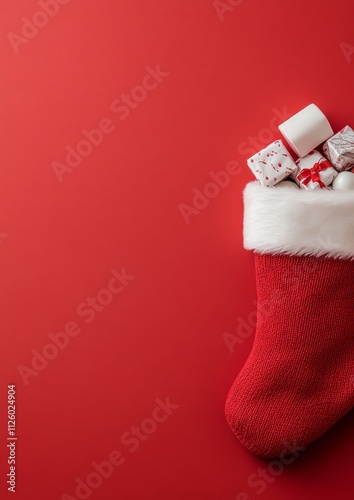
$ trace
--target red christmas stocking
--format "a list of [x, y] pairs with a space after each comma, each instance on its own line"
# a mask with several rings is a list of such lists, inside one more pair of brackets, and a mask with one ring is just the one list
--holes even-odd
[[353, 320], [354, 280], [354, 191], [335, 191], [318, 189], [311, 191], [281, 187], [265, 188], [252, 181], [246, 188], [244, 194], [244, 248], [254, 250], [257, 288], [257, 326], [254, 344], [250, 355], [230, 390], [226, 403], [226, 418], [232, 429], [244, 446], [257, 455], [267, 458], [274, 458], [285, 454], [289, 446], [305, 447], [324, 433], [339, 419], [354, 406], [354, 324]]

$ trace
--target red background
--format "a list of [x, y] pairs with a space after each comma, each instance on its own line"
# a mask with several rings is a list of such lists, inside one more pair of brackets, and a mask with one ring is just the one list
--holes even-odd
[[[213, 1], [70, 0], [26, 43], [20, 43], [16, 54], [7, 35], [11, 32], [20, 35], [25, 17], [31, 20], [40, 7], [35, 0], [1, 1], [2, 29], [0, 217], [1, 369], [0, 493], [7, 499], [6, 402], [7, 384], [17, 383], [17, 499], [55, 500], [66, 493], [75, 498], [75, 478], [85, 479], [93, 470], [91, 463], [106, 460], [112, 450], [120, 450], [126, 459], [91, 495], [92, 500], [257, 499], [352, 499], [353, 415], [352, 411], [260, 492], [248, 485], [248, 478], [268, 464], [248, 453], [228, 429], [223, 411], [226, 394], [252, 347], [252, 335], [229, 351], [222, 334], [236, 335], [240, 317], [247, 323], [256, 299], [252, 255], [242, 249], [242, 188], [252, 177], [245, 163], [254, 135], [261, 146], [281, 136], [274, 130], [274, 107], [291, 115], [313, 101], [325, 112], [335, 130], [353, 122], [353, 64], [341, 44], [354, 45], [353, 21], [354, 3], [348, 0], [320, 1], [243, 0], [218, 13]], [[103, 118], [110, 118], [116, 129], [59, 183], [51, 163], [65, 161], [65, 146], [75, 147], [83, 137], [81, 130], [96, 128]], [[82, 330], [37, 376], [30, 376], [26, 386], [17, 366], [31, 364], [31, 349], [41, 351], [48, 342], [48, 332], [61, 332], [68, 321], [77, 321]], [[107, 286], [112, 268], [123, 269], [135, 278], [89, 325], [76, 312], [77, 305]], [[156, 398], [167, 399], [179, 407], [133, 452], [119, 442], [123, 433], [152, 415]], [[238, 161], [241, 171], [186, 223], [180, 211], [181, 202], [192, 208], [194, 189], [204, 190], [213, 172], [223, 171], [230, 160]], [[122, 120], [110, 110], [111, 103], [143, 82], [147, 65], [170, 74]]]

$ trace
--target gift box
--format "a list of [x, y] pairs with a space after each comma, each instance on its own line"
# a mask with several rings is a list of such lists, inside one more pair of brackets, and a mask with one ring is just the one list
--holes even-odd
[[291, 175], [291, 176], [301, 188], [309, 190], [319, 188], [328, 188], [338, 173], [329, 161], [323, 156], [318, 151], [314, 150], [304, 157], [300, 158], [296, 161], [296, 170]]
[[247, 164], [255, 176], [262, 185], [268, 187], [273, 186], [291, 174], [296, 169], [296, 165], [288, 151], [281, 140], [277, 140], [247, 160]]
[[289, 145], [299, 157], [303, 157], [333, 135], [334, 133], [328, 120], [322, 111], [314, 104], [310, 104], [278, 126], [281, 133]]
[[327, 140], [323, 146], [323, 153], [327, 158], [339, 172], [350, 169], [354, 166], [354, 131], [349, 126], [345, 126], [342, 130]]

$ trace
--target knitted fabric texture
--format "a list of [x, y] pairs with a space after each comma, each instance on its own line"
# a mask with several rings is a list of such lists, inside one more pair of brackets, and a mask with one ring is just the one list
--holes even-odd
[[[354, 260], [350, 258], [337, 258], [325, 256], [290, 255], [280, 253], [259, 253], [255, 247], [255, 259], [257, 302], [257, 324], [253, 348], [244, 366], [230, 389], [227, 399], [225, 410], [228, 423], [243, 445], [255, 454], [265, 458], [275, 458], [282, 455], [289, 446], [305, 447], [326, 432], [331, 426], [354, 406], [354, 318], [353, 313], [354, 291]], [[349, 221], [347, 231], [352, 231]]]

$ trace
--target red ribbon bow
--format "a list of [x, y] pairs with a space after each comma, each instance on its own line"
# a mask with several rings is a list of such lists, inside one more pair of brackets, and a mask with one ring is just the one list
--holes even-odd
[[328, 168], [332, 167], [331, 163], [327, 160], [323, 160], [322, 162], [320, 161], [314, 164], [312, 168], [306, 168], [301, 171], [297, 178], [300, 182], [302, 181], [303, 185], [307, 185], [310, 181], [314, 182], [318, 182], [320, 188], [324, 188], [327, 186], [321, 181], [319, 172], [320, 172]]

